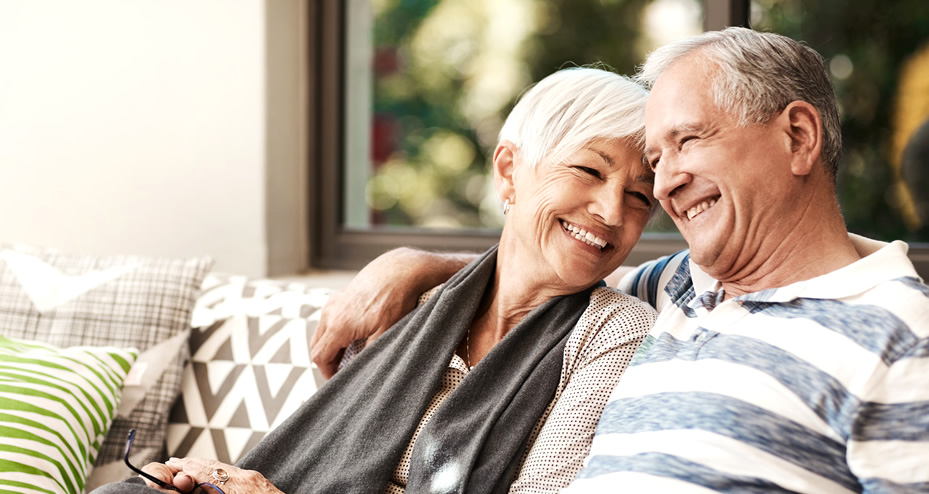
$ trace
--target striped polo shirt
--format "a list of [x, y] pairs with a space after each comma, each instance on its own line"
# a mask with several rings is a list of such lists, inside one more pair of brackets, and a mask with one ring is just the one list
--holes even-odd
[[566, 492], [929, 492], [929, 289], [920, 280], [906, 254], [905, 242], [887, 244], [852, 235], [851, 239], [862, 259], [837, 271], [805, 281], [725, 300], [719, 284], [690, 262], [687, 251], [644, 265], [623, 280], [623, 289], [658, 306], [659, 318], [606, 404], [585, 466]]

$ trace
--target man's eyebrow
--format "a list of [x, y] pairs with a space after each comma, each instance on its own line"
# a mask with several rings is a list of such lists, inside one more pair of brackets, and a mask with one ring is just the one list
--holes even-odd
[[[663, 137], [672, 141], [676, 139], [679, 135], [696, 132], [701, 132], [705, 129], [705, 125], [694, 123], [683, 123], [675, 126], [668, 130]], [[648, 156], [656, 152], [656, 150], [652, 147], [646, 147], [643, 153], [643, 162], [648, 164]]]
[[672, 140], [682, 134], [689, 133], [700, 132], [705, 129], [705, 125], [694, 123], [684, 123], [671, 128], [666, 134], [666, 136], [672, 139]]

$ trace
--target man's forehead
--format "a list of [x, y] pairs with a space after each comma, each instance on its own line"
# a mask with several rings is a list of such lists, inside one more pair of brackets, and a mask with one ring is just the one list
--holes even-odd
[[708, 125], [708, 121], [718, 112], [710, 86], [711, 82], [705, 72], [701, 69], [697, 77], [691, 70], [692, 66], [681, 66], [685, 63], [691, 63], [686, 58], [675, 63], [660, 75], [648, 97], [645, 110], [645, 130], [647, 147], [656, 139], [675, 138], [678, 134], [703, 130]]
[[688, 61], [684, 60], [672, 65], [658, 76], [646, 100], [646, 111], [662, 105], [673, 99], [689, 99], [707, 95], [710, 85], [710, 76], [701, 71], [695, 72], [691, 67], [681, 66]]
[[646, 102], [646, 110], [650, 106], [655, 106], [658, 100], [666, 100], [670, 98], [689, 99], [699, 96], [706, 98], [711, 97], [713, 80], [719, 75], [718, 65], [708, 59], [707, 56], [698, 51], [685, 55], [671, 63], [661, 71], [651, 86], [651, 90]]

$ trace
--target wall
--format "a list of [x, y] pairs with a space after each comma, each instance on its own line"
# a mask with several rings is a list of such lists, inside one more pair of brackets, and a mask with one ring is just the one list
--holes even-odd
[[[297, 0], [50, 0], [34, 1], [0, 0], [0, 241], [37, 244], [75, 252], [107, 254], [124, 253], [176, 257], [208, 254], [216, 260], [215, 269], [257, 276], [298, 271], [305, 266], [305, 235], [300, 239], [305, 183], [295, 183], [304, 167], [301, 143], [301, 2]], [[290, 232], [283, 248], [270, 236], [273, 231]]]

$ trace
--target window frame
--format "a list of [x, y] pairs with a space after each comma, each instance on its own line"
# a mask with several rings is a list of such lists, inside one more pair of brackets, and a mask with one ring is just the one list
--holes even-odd
[[[366, 230], [343, 227], [342, 208], [344, 190], [341, 169], [344, 157], [345, 119], [343, 114], [345, 87], [344, 62], [346, 55], [345, 28], [346, 2], [342, 0], [321, 0], [309, 3], [307, 30], [307, 104], [308, 118], [307, 147], [309, 188], [310, 196], [308, 202], [310, 223], [309, 234], [310, 266], [317, 269], [359, 269], [376, 256], [391, 249], [404, 246], [433, 251], [482, 252], [499, 240], [499, 230], [428, 230], [416, 228], [381, 228]], [[734, 25], [748, 26], [749, 0], [704, 0], [704, 30], [715, 30]], [[681, 250], [688, 246], [677, 233], [645, 233], [630, 254], [625, 264], [633, 265]], [[929, 244], [911, 244], [909, 255], [923, 279], [929, 278]]]

